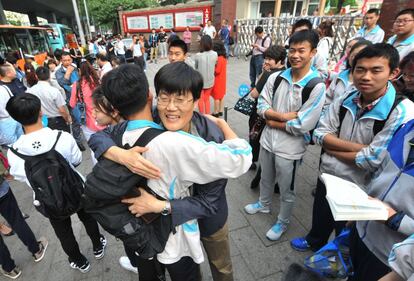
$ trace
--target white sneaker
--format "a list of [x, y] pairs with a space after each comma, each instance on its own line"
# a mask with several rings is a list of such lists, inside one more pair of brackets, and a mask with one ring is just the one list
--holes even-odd
[[258, 200], [258, 202], [250, 204], [245, 206], [244, 209], [248, 214], [255, 214], [259, 212], [264, 213], [270, 213], [270, 207], [268, 206], [263, 206]]
[[279, 222], [278, 222], [274, 225], [273, 225], [271, 229], [266, 233], [266, 237], [270, 240], [272, 241], [276, 241], [279, 240], [282, 235], [287, 229], [287, 224]]
[[135, 274], [139, 274], [138, 273], [137, 267], [132, 266], [128, 257], [126, 256], [122, 256], [119, 258], [119, 262], [121, 266], [121, 267], [125, 269], [135, 273]]

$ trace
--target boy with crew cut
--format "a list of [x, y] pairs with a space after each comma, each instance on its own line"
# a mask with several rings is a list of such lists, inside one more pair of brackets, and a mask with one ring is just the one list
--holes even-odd
[[[59, 131], [43, 127], [42, 122], [41, 102], [39, 98], [33, 94], [26, 93], [26, 94], [12, 98], [8, 101], [6, 109], [15, 120], [22, 124], [25, 132], [12, 146], [14, 150], [29, 157], [42, 154], [54, 149], [65, 158], [68, 163], [73, 167], [79, 165], [82, 159], [82, 155], [78, 147], [74, 138], [68, 133], [64, 131]], [[61, 244], [64, 251], [67, 255], [71, 267], [85, 273], [90, 270], [90, 264], [86, 257], [81, 253], [77, 242], [75, 238], [71, 224], [71, 217], [62, 219], [48, 218]], [[80, 209], [77, 213], [78, 217], [84, 225], [89, 237], [91, 238], [95, 259], [103, 259], [106, 240], [104, 236], [100, 234], [98, 224], [91, 216]], [[25, 161], [9, 149], [7, 155], [11, 167], [10, 173], [15, 179], [26, 183], [30, 186], [26, 173], [25, 166]], [[37, 200], [33, 200], [35, 205]]]
[[[297, 167], [305, 152], [310, 139], [310, 131], [315, 127], [319, 119], [325, 99], [325, 86], [317, 71], [311, 68], [312, 60], [317, 51], [318, 35], [313, 31], [302, 30], [293, 34], [289, 41], [288, 58], [292, 68], [272, 74], [269, 78], [259, 97], [257, 111], [259, 115], [266, 119], [266, 126], [263, 131], [260, 141], [260, 154], [259, 159], [262, 170], [260, 184], [260, 196], [258, 202], [247, 205], [244, 209], [248, 214], [263, 213], [270, 213], [270, 207], [275, 181], [280, 187], [280, 209], [277, 221], [265, 235], [270, 240], [278, 240], [287, 229], [295, 200], [295, 176]], [[304, 94], [306, 87], [312, 88], [307, 97]]]
[[405, 9], [399, 12], [395, 18], [393, 25], [393, 32], [396, 34], [390, 38], [389, 38], [387, 42], [396, 48], [398, 52], [400, 57], [400, 61], [408, 54], [414, 50], [414, 8], [408, 8], [410, 9]]
[[358, 31], [354, 37], [355, 38], [364, 38], [364, 39], [372, 42], [373, 43], [382, 43], [384, 40], [385, 33], [383, 29], [378, 25], [377, 24], [378, 21], [380, 16], [380, 10], [375, 8], [371, 9], [369, 9], [364, 16], [363, 20], [364, 24], [364, 26], [359, 30]]
[[[404, 99], [398, 96], [394, 87], [389, 81], [395, 78], [398, 74], [398, 68], [399, 58], [397, 50], [389, 44], [379, 43], [367, 47], [358, 53], [354, 59], [352, 69], [354, 84], [357, 90], [345, 94], [345, 98], [333, 102], [322, 117], [314, 133], [315, 143], [321, 145], [325, 153], [321, 154], [320, 172], [332, 174], [353, 182], [363, 188], [367, 186], [368, 182], [381, 164], [384, 159], [387, 146], [395, 132], [401, 125], [414, 118], [414, 104], [408, 99]], [[313, 207], [312, 228], [306, 237], [296, 238], [291, 241], [291, 245], [295, 250], [304, 251], [310, 249], [317, 250], [326, 244], [333, 229], [339, 234], [346, 222], [334, 222], [326, 197], [326, 188], [322, 181], [318, 179]]]
[[[225, 177], [236, 177], [246, 172], [251, 163], [251, 149], [247, 142], [238, 138], [223, 120], [213, 119], [216, 124], [223, 132], [225, 140], [222, 144], [212, 144], [197, 136], [207, 134], [201, 130], [209, 130], [206, 126], [200, 128], [200, 124], [211, 122], [198, 115], [194, 118], [202, 119], [192, 125], [193, 111], [201, 94], [202, 78], [198, 72], [181, 61], [164, 66], [157, 74], [155, 80], [158, 102], [157, 106], [163, 125], [172, 131], [165, 132], [154, 139], [147, 145], [148, 150], [142, 156], [159, 167], [162, 174], [148, 180], [148, 186], [168, 201], [153, 200], [149, 212], [175, 215], [175, 235], [171, 234], [164, 251], [157, 256], [158, 261], [167, 268], [172, 280], [199, 280], [199, 265], [203, 260], [199, 239], [198, 223], [194, 218], [203, 217], [207, 214], [214, 214], [217, 210], [209, 206], [208, 199], [202, 198], [185, 202], [176, 199], [190, 196], [188, 188], [195, 182], [203, 184]], [[121, 66], [105, 79], [102, 86], [105, 96], [118, 111], [129, 119], [122, 137], [122, 143], [133, 144], [140, 134], [148, 128], [162, 128], [153, 122], [151, 107], [152, 96], [148, 91], [148, 83], [144, 74], [131, 66]], [[136, 257], [140, 280], [156, 280], [154, 261], [149, 262]], [[217, 219], [205, 227], [220, 233], [219, 237], [226, 236], [226, 215], [221, 214]], [[210, 185], [211, 195], [226, 206], [222, 184]], [[121, 149], [113, 146], [105, 152], [104, 156], [128, 166], [115, 152]], [[123, 201], [130, 204], [140, 201], [140, 197]], [[142, 192], [144, 198], [151, 200], [147, 193]], [[180, 208], [179, 203], [187, 206]], [[93, 137], [89, 142], [92, 146]], [[217, 208], [224, 208], [221, 204]], [[213, 127], [213, 131], [218, 129]]]

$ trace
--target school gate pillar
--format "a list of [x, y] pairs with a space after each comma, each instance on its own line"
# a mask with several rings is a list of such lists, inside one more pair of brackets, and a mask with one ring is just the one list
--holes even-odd
[[217, 31], [221, 28], [221, 22], [223, 19], [227, 19], [230, 26], [233, 26], [236, 16], [237, 0], [214, 0], [213, 13], [212, 22], [215, 27]]

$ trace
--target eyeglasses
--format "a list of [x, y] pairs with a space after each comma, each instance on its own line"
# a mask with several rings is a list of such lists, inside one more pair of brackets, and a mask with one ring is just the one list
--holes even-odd
[[400, 77], [405, 81], [414, 81], [414, 74], [402, 74]]
[[406, 19], [398, 19], [400, 20], [396, 20], [395, 19], [394, 24], [406, 24], [410, 22], [414, 21], [414, 20]]
[[159, 96], [157, 99], [157, 105], [161, 106], [162, 107], [167, 107], [172, 101], [177, 108], [181, 108], [185, 107], [189, 103], [193, 101], [193, 99], [190, 99], [188, 100], [182, 97], [171, 98], [166, 96]]

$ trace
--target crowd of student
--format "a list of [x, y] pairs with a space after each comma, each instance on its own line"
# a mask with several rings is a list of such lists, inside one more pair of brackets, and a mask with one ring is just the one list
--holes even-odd
[[[369, 10], [364, 18], [364, 26], [349, 43], [345, 56], [331, 72], [328, 67], [332, 23], [322, 22], [317, 32], [312, 30], [312, 24], [306, 20], [296, 22], [286, 46], [271, 46], [271, 39], [260, 26], [255, 29], [257, 39], [253, 45], [250, 67], [251, 90], [250, 97], [256, 100], [256, 108], [249, 120], [249, 143], [238, 137], [221, 117], [226, 83], [229, 31], [227, 22], [223, 20], [220, 40], [212, 40], [217, 35], [210, 22], [200, 35], [200, 52], [189, 58], [188, 53], [189, 43], [175, 36], [167, 45], [168, 64], [160, 68], [154, 78], [155, 95], [150, 91], [143, 60], [143, 36], [133, 37], [134, 65], [121, 60], [113, 67], [108, 50], [96, 54], [98, 71], [85, 59], [73, 64], [73, 55], [59, 50], [49, 57], [44, 66], [32, 67], [35, 81], [31, 86], [17, 75], [16, 59], [9, 55], [0, 66], [0, 144], [9, 146], [7, 157], [10, 167], [3, 161], [0, 191], [0, 212], [38, 262], [43, 259], [48, 243], [45, 238], [37, 239], [25, 221], [8, 183], [12, 177], [32, 187], [34, 205], [50, 222], [72, 268], [85, 273], [90, 270], [90, 263], [80, 250], [72, 229], [70, 216], [76, 212], [93, 244], [93, 252], [96, 260], [104, 257], [107, 240], [100, 232], [98, 224], [123, 242], [127, 256], [120, 258], [120, 265], [137, 273], [141, 281], [165, 280], [165, 270], [173, 281], [201, 280], [200, 263], [204, 262], [203, 244], [214, 280], [234, 280], [229, 246], [228, 211], [225, 189], [228, 178], [237, 178], [249, 169], [258, 169], [250, 187], [261, 187], [258, 201], [245, 206], [246, 214], [269, 213], [274, 190], [280, 193], [280, 208], [276, 222], [265, 235], [269, 240], [279, 240], [288, 227], [295, 203], [295, 175], [308, 146], [313, 143], [322, 147], [319, 170], [352, 181], [366, 190], [368, 194], [386, 204], [389, 214], [387, 221], [338, 222], [333, 219], [327, 202], [325, 184], [318, 178], [313, 207], [312, 226], [308, 235], [291, 240], [291, 246], [298, 251], [317, 250], [326, 244], [334, 229], [338, 235], [344, 227], [351, 227], [350, 252], [354, 274], [348, 279], [361, 281], [413, 279], [413, 244], [414, 222], [412, 185], [414, 122], [413, 83], [414, 55], [414, 9], [407, 9], [398, 13], [394, 22], [394, 36], [383, 44], [384, 33], [377, 23], [379, 10]], [[84, 178], [74, 168], [82, 162], [83, 135], [91, 149], [94, 168], [86, 181], [83, 205], [75, 192], [79, 186], [83, 189]], [[15, 279], [21, 274], [0, 235], [0, 262], [5, 276]], [[285, 280], [323, 280], [294, 266], [286, 272]], [[153, 31], [150, 36], [151, 58], [155, 63], [160, 34]], [[132, 172], [139, 175], [139, 192], [127, 190]], [[121, 210], [128, 223], [113, 230], [122, 220], [115, 221], [114, 209]], [[100, 202], [103, 195], [117, 199], [108, 206]], [[210, 95], [214, 98], [214, 113], [210, 116]], [[47, 194], [51, 186], [65, 194]], [[48, 198], [73, 199], [51, 203]], [[110, 167], [116, 168], [119, 173], [114, 179]]]

